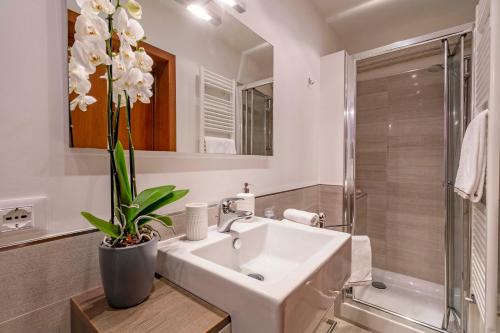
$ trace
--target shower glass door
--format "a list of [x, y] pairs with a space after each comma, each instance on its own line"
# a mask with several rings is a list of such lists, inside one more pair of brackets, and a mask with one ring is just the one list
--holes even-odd
[[455, 332], [460, 332], [463, 325], [460, 318], [466, 318], [464, 314], [465, 304], [463, 291], [468, 289], [467, 274], [463, 273], [467, 271], [468, 235], [468, 210], [465, 201], [454, 192], [454, 184], [458, 167], [463, 136], [467, 124], [468, 98], [468, 72], [467, 68], [468, 62], [465, 58], [465, 35], [454, 38], [450, 38], [443, 43], [445, 49], [446, 101], [445, 105], [446, 156], [446, 168], [445, 172], [446, 182], [446, 209], [447, 267], [446, 271], [447, 289], [447, 310], [442, 327]]
[[441, 39], [357, 62], [357, 69], [355, 179], [356, 190], [364, 195], [355, 198], [355, 229], [365, 225], [372, 246], [372, 285], [354, 286], [354, 300], [432, 328], [441, 328], [445, 310], [445, 213], [444, 168], [445, 164], [444, 119], [444, 68], [443, 48]]
[[272, 82], [266, 84], [242, 90], [242, 105], [241, 128], [241, 150], [244, 155], [256, 155], [271, 156], [273, 153], [272, 141], [273, 143], [273, 115]]

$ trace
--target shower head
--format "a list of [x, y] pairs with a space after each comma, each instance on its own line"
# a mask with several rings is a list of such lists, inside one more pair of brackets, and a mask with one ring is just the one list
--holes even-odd
[[427, 71], [432, 73], [436, 73], [442, 71], [444, 68], [444, 66], [440, 64], [435, 64], [427, 68]]

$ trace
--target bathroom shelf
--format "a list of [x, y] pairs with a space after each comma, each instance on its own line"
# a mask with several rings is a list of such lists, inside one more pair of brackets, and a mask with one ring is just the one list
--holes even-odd
[[97, 288], [71, 298], [71, 331], [75, 333], [81, 333], [136, 332], [165, 332], [216, 333], [221, 331], [230, 324], [230, 318], [228, 314], [193, 295], [164, 278], [155, 278], [154, 287], [150, 297], [142, 303], [134, 307], [126, 309], [115, 309], [108, 307], [102, 288]]

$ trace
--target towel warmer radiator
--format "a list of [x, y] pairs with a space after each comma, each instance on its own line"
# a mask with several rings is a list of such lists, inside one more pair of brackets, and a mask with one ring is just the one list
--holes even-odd
[[235, 98], [236, 84], [235, 80], [230, 79], [209, 70], [200, 66], [199, 92], [200, 90], [200, 136], [199, 140], [200, 144], [200, 152], [206, 152], [205, 141], [205, 136], [210, 136], [223, 138], [236, 139], [235, 112]]
[[472, 301], [476, 302], [481, 318], [485, 324], [484, 332], [496, 332], [497, 315], [498, 223], [498, 147], [495, 143], [499, 139], [496, 127], [498, 123], [498, 98], [495, 93], [498, 89], [498, 65], [498, 35], [500, 28], [499, 20], [500, 10], [498, 1], [480, 0], [476, 8], [476, 19], [473, 62], [474, 66], [473, 108], [472, 113], [474, 117], [485, 109], [489, 109], [487, 143], [487, 172], [486, 181], [489, 186], [484, 188], [486, 193], [481, 202], [472, 205], [471, 224], [471, 265], [470, 276]]

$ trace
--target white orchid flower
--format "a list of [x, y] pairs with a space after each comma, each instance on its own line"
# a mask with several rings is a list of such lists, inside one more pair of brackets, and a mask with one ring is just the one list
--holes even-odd
[[84, 67], [76, 63], [71, 59], [69, 66], [69, 93], [74, 92], [78, 94], [87, 94], [91, 88], [91, 84], [89, 80], [89, 75], [86, 71]]
[[75, 99], [70, 102], [70, 110], [72, 111], [76, 110], [77, 105], [81, 111], [87, 111], [87, 106], [92, 104], [96, 102], [97, 101], [94, 97], [85, 95], [78, 95]]
[[150, 98], [153, 94], [151, 90], [152, 85], [154, 81], [153, 76], [149, 73], [145, 73], [141, 72], [138, 68], [132, 68], [129, 73], [126, 84], [126, 90], [129, 96], [132, 103], [134, 103], [138, 100], [146, 104], [150, 102]]
[[145, 104], [149, 104], [150, 103], [150, 99], [153, 95], [152, 90], [149, 88], [144, 87], [140, 89], [133, 89], [131, 92], [133, 93], [130, 95], [130, 99], [132, 104], [136, 102], [138, 100], [143, 103]]
[[145, 50], [141, 46], [135, 53], [135, 66], [144, 72], [151, 72], [154, 63], [152, 58], [147, 54]]
[[124, 35], [125, 40], [131, 45], [135, 47], [136, 45], [137, 47], [137, 42], [143, 39], [145, 34], [143, 29], [139, 22], [134, 19], [130, 19], [128, 23], [127, 29], [125, 30]]
[[101, 17], [94, 15], [83, 14], [78, 16], [75, 25], [75, 39], [83, 41], [83, 40], [90, 39], [95, 40], [93, 39], [108, 40], [111, 36], [108, 30], [108, 25]]
[[126, 28], [129, 20], [128, 16], [126, 12], [123, 8], [118, 8], [114, 15], [114, 26], [116, 30], [119, 34], [122, 34]]
[[115, 82], [122, 79], [127, 75], [128, 69], [120, 55], [116, 55], [113, 57], [112, 64], [113, 71], [112, 73], [113, 81]]
[[123, 83], [123, 87], [127, 92], [134, 87], [137, 83], [143, 79], [143, 74], [139, 69], [135, 68], [131, 68], [127, 75], [124, 79]]
[[86, 13], [96, 15], [103, 13], [107, 15], [112, 15], [115, 11], [115, 7], [110, 0], [75, 0], [81, 9], [82, 13]]
[[115, 25], [116, 29], [120, 35], [122, 42], [125, 41], [129, 44], [135, 47], [137, 46], [137, 42], [141, 40], [144, 36], [144, 31], [142, 27], [139, 22], [134, 19], [129, 19], [127, 13], [123, 8], [119, 8], [116, 14]]
[[130, 44], [127, 43], [123, 38], [124, 37], [120, 37], [120, 41], [121, 41], [119, 52], [120, 52], [120, 56], [122, 60], [122, 62], [126, 67], [128, 71], [135, 64], [136, 60], [136, 55], [133, 50]]
[[76, 40], [73, 45], [71, 49], [71, 54], [75, 62], [84, 67], [86, 71], [90, 74], [92, 74], [96, 71], [96, 67], [102, 64], [107, 65], [111, 65], [111, 60], [106, 52], [106, 43], [102, 40], [83, 40], [85, 41]]
[[91, 88], [91, 82], [87, 79], [74, 79], [76, 78], [70, 76], [69, 81], [69, 88], [68, 90], [69, 94], [75, 93], [80, 94], [85, 94], [89, 92]]
[[122, 6], [126, 8], [129, 14], [134, 18], [138, 20], [140, 20], [142, 17], [142, 8], [140, 4], [137, 1], [133, 0], [129, 0], [123, 5]]
[[125, 66], [117, 56], [113, 63], [113, 85], [112, 83], [113, 89], [113, 100], [114, 104], [118, 105], [118, 100], [121, 99], [120, 103], [121, 107], [125, 107], [125, 97], [124, 92], [128, 75], [128, 72]]
[[90, 91], [91, 87], [91, 83], [90, 80], [86, 79], [81, 79], [83, 80], [73, 81], [70, 80], [70, 93], [74, 92], [78, 94], [86, 94]]

